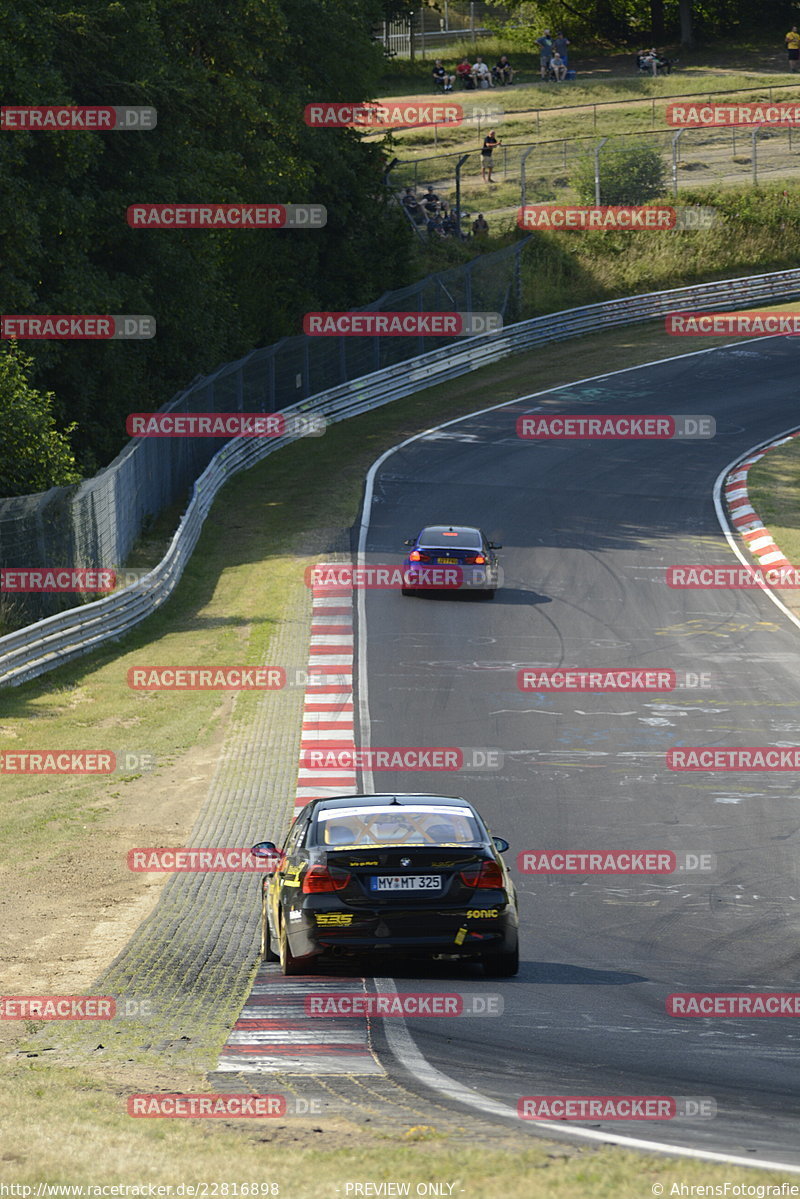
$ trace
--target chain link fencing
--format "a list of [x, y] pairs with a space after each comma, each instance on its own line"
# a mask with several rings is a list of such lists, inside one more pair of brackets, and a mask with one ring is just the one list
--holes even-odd
[[[151, 437], [131, 440], [109, 466], [83, 483], [28, 496], [0, 499], [0, 569], [82, 567], [121, 570], [141, 533], [165, 508], [186, 500], [193, 484], [225, 443], [225, 439], [210, 437]], [[162, 407], [160, 412], [267, 413], [280, 411], [336, 386], [451, 344], [453, 339], [424, 336], [299, 336], [257, 350], [197, 381]], [[528, 238], [501, 250], [427, 277], [405, 288], [391, 291], [358, 312], [458, 312], [481, 311], [501, 313], [505, 325], [520, 318], [520, 256]], [[0, 591], [0, 621], [13, 627], [39, 620], [82, 602], [77, 593], [13, 593]]]
[[602, 200], [604, 156], [614, 151], [644, 146], [657, 151], [665, 167], [665, 193], [678, 201], [681, 190], [714, 186], [757, 185], [800, 177], [800, 128], [753, 126], [671, 129], [618, 134], [603, 138], [595, 135], [502, 144], [502, 129], [498, 127], [501, 143], [492, 156], [493, 184], [482, 180], [480, 145], [468, 152], [451, 152], [398, 161], [390, 173], [388, 183], [399, 195], [408, 185], [418, 191], [428, 184], [453, 207], [455, 202], [456, 166], [465, 157], [461, 170], [462, 214], [466, 219], [479, 210], [494, 217], [493, 233], [515, 225], [517, 206], [526, 204], [575, 202], [578, 198], [575, 187], [576, 177], [588, 167], [592, 171]]

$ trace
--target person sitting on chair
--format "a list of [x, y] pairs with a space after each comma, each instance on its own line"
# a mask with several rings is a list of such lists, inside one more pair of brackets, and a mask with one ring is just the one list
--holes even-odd
[[504, 85], [510, 85], [513, 81], [514, 71], [506, 55], [502, 55], [492, 69], [492, 77], [497, 84]]
[[564, 81], [566, 78], [567, 68], [559, 54], [555, 52], [550, 61], [550, 68], [556, 81]]
[[469, 90], [475, 88], [475, 81], [472, 72], [472, 67], [467, 58], [465, 57], [456, 65], [456, 74], [462, 88]]
[[482, 88], [487, 88], [493, 85], [490, 69], [480, 56], [478, 56], [475, 63], [472, 68], [473, 78], [477, 87]]
[[444, 92], [449, 92], [453, 90], [453, 85], [455, 81], [455, 76], [448, 73], [445, 69], [440, 59], [436, 59], [432, 74], [435, 87], [441, 87]]

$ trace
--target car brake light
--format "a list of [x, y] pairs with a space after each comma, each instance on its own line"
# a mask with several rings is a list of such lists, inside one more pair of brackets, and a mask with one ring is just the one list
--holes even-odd
[[430, 561], [430, 555], [418, 550], [413, 550], [409, 555], [409, 560], [413, 562], [426, 562]]
[[465, 564], [481, 564], [481, 565], [486, 563], [486, 559], [482, 554], [465, 557]]
[[504, 885], [503, 872], [499, 864], [493, 861], [485, 861], [478, 867], [471, 868], [460, 872], [460, 877], [466, 886], [483, 889], [502, 889]]
[[344, 889], [350, 881], [350, 873], [333, 867], [317, 866], [309, 867], [303, 879], [302, 888], [303, 893], [312, 893], [338, 891]]

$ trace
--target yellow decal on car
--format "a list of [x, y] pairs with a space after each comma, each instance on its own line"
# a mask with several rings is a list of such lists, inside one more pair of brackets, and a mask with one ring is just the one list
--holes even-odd
[[353, 914], [334, 912], [332, 913], [316, 913], [315, 918], [318, 925], [327, 927], [334, 926], [348, 926], [352, 923]]
[[467, 934], [467, 929], [465, 925], [458, 930], [454, 939], [455, 943], [460, 946], [463, 942]]
[[476, 919], [497, 917], [499, 914], [498, 909], [494, 908], [490, 909], [471, 909], [467, 911], [467, 919]]
[[300, 873], [307, 864], [307, 862], [302, 862], [296, 866], [288, 868], [281, 877], [282, 885], [289, 887], [300, 887]]

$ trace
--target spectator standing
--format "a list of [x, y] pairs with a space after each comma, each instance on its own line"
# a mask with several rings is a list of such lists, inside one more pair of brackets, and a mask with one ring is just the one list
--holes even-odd
[[489, 183], [494, 182], [492, 178], [492, 154], [494, 150], [500, 143], [497, 138], [494, 130], [490, 130], [484, 140], [481, 152], [482, 170], [482, 179]]
[[553, 49], [560, 55], [565, 67], [568, 67], [568, 48], [571, 42], [565, 36], [563, 32], [559, 32], [556, 36], [553, 42]]
[[785, 35], [785, 39], [788, 55], [790, 73], [796, 73], [798, 62], [800, 58], [800, 34], [795, 24], [790, 32]]
[[484, 217], [483, 213], [479, 213], [472, 226], [473, 235], [477, 237], [488, 235], [489, 227]]
[[487, 88], [493, 85], [490, 69], [480, 56], [478, 56], [475, 63], [472, 68], [472, 72], [476, 87], [481, 88]]
[[536, 39], [536, 41], [540, 48], [540, 67], [542, 80], [546, 80], [548, 77], [550, 61], [552, 57], [553, 49], [553, 44], [550, 31], [546, 29], [542, 36]]

